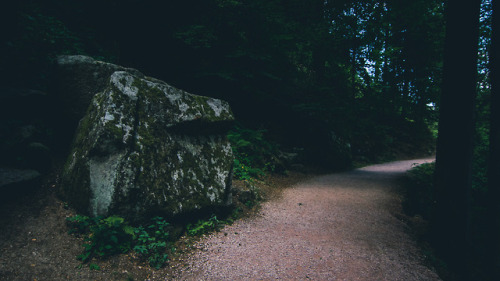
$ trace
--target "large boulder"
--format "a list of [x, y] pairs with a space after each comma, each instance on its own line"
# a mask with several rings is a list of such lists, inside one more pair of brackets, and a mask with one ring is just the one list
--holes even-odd
[[109, 82], [109, 78], [115, 71], [125, 71], [139, 77], [145, 77], [142, 73], [135, 69], [96, 60], [90, 57], [81, 55], [61, 55], [56, 58], [55, 62], [53, 79], [50, 92], [54, 97], [57, 117], [54, 122], [55, 132], [55, 137], [58, 142], [57, 148], [60, 154], [65, 154], [69, 148], [70, 144], [79, 122], [85, 115], [88, 107], [96, 93], [101, 92], [106, 88]]
[[52, 113], [54, 109], [48, 95], [43, 92], [31, 89], [13, 88], [0, 88], [0, 166], [21, 169], [34, 169], [43, 173], [49, 171], [52, 164], [51, 149], [49, 149], [53, 141], [53, 135], [52, 124], [53, 118]]
[[0, 198], [0, 203], [11, 202], [22, 195], [33, 193], [33, 192], [40, 188], [42, 175], [37, 171], [28, 169], [23, 169], [1, 168], [0, 166], [0, 191], [2, 195]]
[[227, 102], [216, 99], [193, 95], [170, 86], [164, 82], [125, 71], [118, 71], [110, 74], [106, 87], [94, 96], [85, 116], [80, 122], [71, 152], [63, 171], [62, 182], [62, 195], [78, 210], [89, 213], [94, 216], [116, 214], [135, 220], [158, 214], [168, 217], [195, 212], [203, 209], [228, 205], [231, 200], [231, 187], [233, 156], [231, 147], [225, 135], [235, 119]]
[[57, 57], [55, 67], [55, 78], [53, 91], [57, 94], [57, 98], [61, 102], [63, 113], [63, 117], [69, 121], [76, 124], [83, 117], [95, 94], [102, 91], [107, 87], [111, 74], [117, 71], [126, 71], [140, 77], [145, 77], [142, 73], [135, 69], [131, 68], [127, 68], [117, 65], [96, 60], [90, 57], [81, 55], [62, 55]]

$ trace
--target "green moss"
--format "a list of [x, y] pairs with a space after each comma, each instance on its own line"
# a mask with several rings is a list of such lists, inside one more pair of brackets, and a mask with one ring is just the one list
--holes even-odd
[[[214, 111], [207, 102], [209, 98], [191, 95], [181, 91], [175, 93], [183, 96], [178, 102], [188, 106], [182, 110], [167, 97], [163, 91], [147, 84], [144, 80], [136, 78], [131, 85], [138, 89], [137, 100], [121, 93], [113, 84], [103, 93], [97, 95], [87, 117], [82, 122], [75, 144], [78, 171], [83, 171], [86, 176], [79, 179], [71, 175], [67, 176], [69, 181], [76, 180], [80, 183], [89, 184], [89, 171], [82, 157], [87, 158], [99, 147], [109, 144], [112, 149], [123, 149], [126, 156], [118, 166], [117, 189], [115, 200], [120, 200], [114, 210], [124, 213], [134, 210], [138, 214], [154, 210], [172, 215], [184, 211], [190, 211], [223, 203], [227, 181], [212, 166], [219, 166], [221, 170], [230, 170], [232, 163], [232, 152], [225, 150], [227, 139], [223, 136], [210, 137], [194, 133], [186, 135], [170, 128], [168, 125], [177, 122], [190, 122], [198, 117], [207, 121], [216, 121], [223, 116], [216, 117]], [[71, 190], [71, 194], [76, 194], [75, 204], [88, 208], [90, 195], [90, 190], [77, 185], [71, 185], [83, 191], [79, 193]], [[92, 129], [96, 123], [102, 122], [101, 118], [110, 114], [114, 116], [104, 121], [104, 128]], [[130, 134], [128, 141], [134, 141], [123, 146], [123, 139], [126, 134]], [[172, 176], [177, 173], [178, 181], [172, 181]], [[123, 78], [120, 83], [128, 83]], [[182, 203], [182, 211], [178, 205]]]

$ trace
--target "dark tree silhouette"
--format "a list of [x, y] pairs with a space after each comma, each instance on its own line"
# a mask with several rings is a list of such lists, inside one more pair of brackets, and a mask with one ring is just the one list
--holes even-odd
[[498, 1], [493, 1], [492, 32], [492, 44], [490, 50], [490, 70], [491, 92], [491, 106], [490, 129], [490, 152], [488, 178], [488, 189], [490, 202], [489, 207], [489, 212], [491, 221], [492, 231], [490, 231], [491, 247], [491, 257], [490, 257], [493, 280], [500, 280], [500, 53], [500, 40], [499, 35], [500, 21], [499, 6]]
[[479, 25], [479, 19], [481, 0], [460, 2], [456, 1], [448, 1], [446, 8], [446, 30], [443, 80], [440, 113], [438, 142], [437, 147], [436, 172], [437, 200], [436, 217], [433, 223], [437, 244], [442, 253], [446, 257], [460, 269], [466, 271], [469, 251], [470, 218], [471, 176], [474, 124], [474, 103], [476, 92]]

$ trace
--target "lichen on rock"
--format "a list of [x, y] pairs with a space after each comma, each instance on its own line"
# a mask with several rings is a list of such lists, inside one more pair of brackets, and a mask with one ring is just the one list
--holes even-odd
[[125, 71], [139, 77], [145, 77], [142, 73], [135, 69], [127, 68], [117, 65], [96, 60], [87, 56], [79, 55], [62, 55], [57, 57], [55, 70], [56, 74], [54, 89], [63, 106], [64, 113], [64, 117], [73, 122], [77, 122], [83, 117], [95, 94], [102, 91], [107, 87], [111, 74], [117, 71]]
[[226, 102], [212, 98], [193, 95], [155, 79], [135, 75], [125, 71], [115, 71], [109, 78], [109, 82], [105, 89], [94, 96], [86, 115], [81, 121], [74, 140], [73, 148], [63, 172], [62, 193], [77, 209], [88, 212], [93, 216], [115, 214], [134, 219], [139, 219], [150, 214], [157, 213], [167, 217], [211, 207], [228, 205], [230, 199], [233, 156], [225, 132], [234, 120], [230, 107]]

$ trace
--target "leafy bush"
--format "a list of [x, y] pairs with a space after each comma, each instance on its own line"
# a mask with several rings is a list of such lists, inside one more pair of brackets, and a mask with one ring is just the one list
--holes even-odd
[[[132, 250], [139, 254], [140, 258], [148, 261], [151, 267], [161, 268], [168, 259], [167, 248], [170, 244], [169, 240], [168, 223], [161, 217], [156, 217], [152, 218], [152, 223], [148, 226], [131, 227], [123, 218], [117, 216], [113, 216], [106, 218], [99, 217], [95, 218], [90, 218], [86, 216], [77, 215], [66, 219], [70, 228], [69, 233], [85, 235], [84, 252], [77, 257], [85, 263], [95, 258], [103, 258], [122, 253], [126, 253]], [[93, 264], [88, 265], [93, 267]]]
[[77, 257], [84, 262], [90, 261], [93, 257], [106, 257], [114, 255], [114, 254], [123, 253], [130, 251], [134, 234], [133, 228], [126, 223], [122, 217], [112, 216], [104, 219], [82, 219], [81, 221], [83, 226], [89, 223], [89, 230], [91, 234], [86, 239], [87, 243], [84, 244], [85, 252]]
[[211, 231], [219, 230], [219, 228], [225, 223], [222, 221], [218, 220], [216, 216], [214, 214], [210, 219], [206, 220], [200, 220], [195, 224], [188, 224], [187, 227], [187, 231], [190, 236], [196, 236], [201, 235], [207, 233]]
[[15, 83], [15, 86], [30, 84], [42, 89], [47, 86], [48, 73], [50, 73], [52, 60], [58, 55], [63, 54], [80, 54], [84, 53], [82, 40], [66, 26], [63, 22], [56, 18], [47, 14], [42, 7], [43, 5], [34, 1], [29, 1], [32, 3], [26, 3], [20, 4], [18, 15], [13, 23], [18, 30], [15, 36], [5, 38], [2, 40], [8, 40], [4, 46], [6, 46], [2, 53], [3, 62], [9, 70], [9, 83]]
[[280, 165], [277, 157], [278, 151], [277, 145], [268, 141], [264, 137], [265, 130], [256, 130], [245, 128], [238, 123], [228, 134], [228, 138], [232, 145], [233, 152], [235, 157], [234, 164], [234, 174], [237, 179], [250, 181], [254, 178], [261, 178], [266, 172], [273, 171]]
[[133, 249], [136, 252], [144, 259], [148, 261], [151, 266], [158, 269], [162, 267], [168, 259], [168, 255], [165, 253], [168, 245], [169, 233], [166, 228], [169, 224], [161, 217], [155, 217], [151, 219], [153, 223], [146, 228], [142, 227], [143, 226], [134, 229], [136, 236], [136, 244]]
[[[265, 175], [264, 169], [260, 168], [256, 168], [249, 166], [245, 160], [245, 158], [241, 159], [239, 157], [235, 156], [234, 163], [234, 174], [238, 180], [251, 181], [255, 178], [260, 178]], [[247, 155], [243, 155], [244, 158]]]
[[406, 212], [411, 215], [419, 214], [426, 219], [431, 219], [432, 217], [435, 203], [434, 178], [435, 162], [431, 163], [427, 163], [416, 166], [407, 172], [405, 185], [407, 194], [404, 203], [403, 201], [403, 206]]
[[72, 217], [68, 217], [66, 220], [69, 227], [70, 227], [69, 234], [84, 234], [89, 232], [91, 226], [96, 224], [98, 222], [98, 218], [91, 218], [86, 216], [76, 215]]

